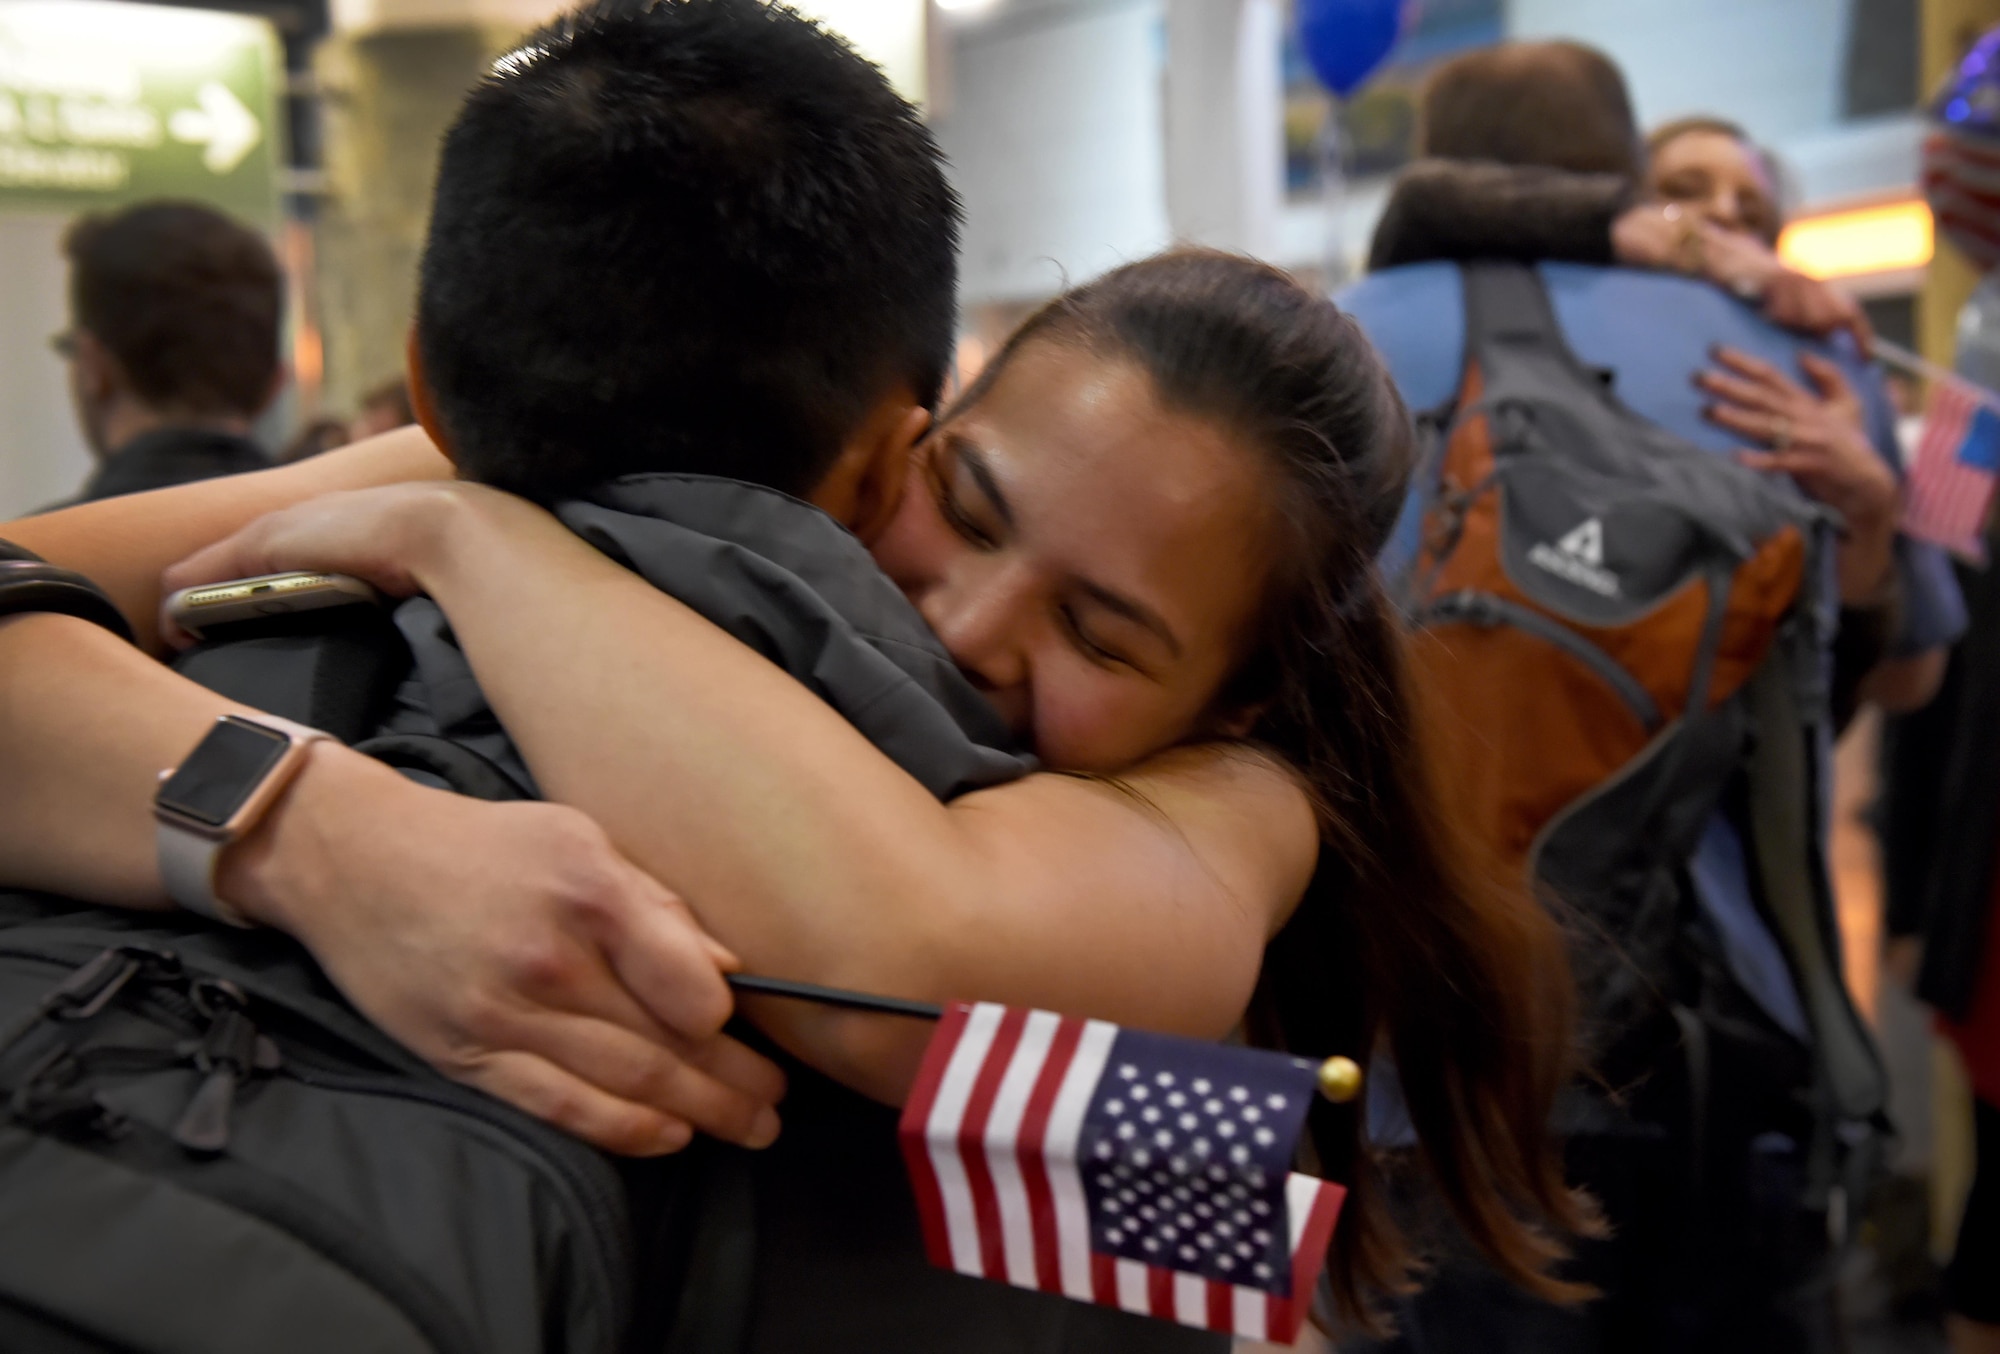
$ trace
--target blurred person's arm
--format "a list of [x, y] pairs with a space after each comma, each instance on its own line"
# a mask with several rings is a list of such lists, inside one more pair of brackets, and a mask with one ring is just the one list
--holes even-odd
[[419, 428], [409, 427], [346, 446], [311, 459], [266, 470], [91, 503], [0, 525], [0, 536], [93, 580], [116, 600], [143, 645], [154, 646], [161, 595], [160, 578], [168, 566], [268, 512], [334, 491], [413, 480], [448, 478], [452, 469]]
[[1539, 167], [1431, 159], [1416, 162], [1398, 176], [1372, 239], [1368, 264], [1370, 271], [1427, 261], [1489, 259], [1528, 262], [1551, 260], [1608, 264], [1614, 262], [1613, 226], [1632, 204], [1634, 186], [1620, 175], [1572, 173]]
[[[1301, 897], [1317, 861], [1318, 833], [1307, 798], [1291, 775], [1255, 750], [1207, 745], [1170, 751], [1112, 779], [1043, 774], [941, 803], [796, 679], [590, 546], [541, 509], [487, 488], [459, 485], [353, 493], [264, 520], [175, 571], [180, 583], [292, 568], [327, 568], [362, 576], [392, 594], [421, 590], [442, 606], [492, 705], [550, 798], [585, 810], [632, 860], [683, 895], [703, 924], [753, 972], [932, 1001], [988, 999], [1207, 1037], [1225, 1036], [1248, 1006], [1266, 945]], [[797, 1002], [765, 1001], [748, 1009], [766, 1031], [816, 1068], [885, 1102], [901, 1100], [930, 1032], [923, 1022], [828, 1011]]]
[[1873, 668], [1862, 681], [1860, 693], [1862, 701], [1878, 706], [1889, 714], [1906, 714], [1922, 708], [1934, 699], [1942, 684], [1948, 660], [1948, 651], [1943, 648], [1933, 648], [1907, 657], [1889, 657]]
[[1636, 186], [1620, 175], [1578, 173], [1545, 167], [1431, 159], [1419, 161], [1399, 174], [1370, 245], [1370, 270], [1427, 262], [1489, 260], [1610, 264], [1678, 272], [1714, 283], [1742, 299], [1760, 305], [1767, 318], [1785, 328], [1816, 335], [1847, 331], [1865, 350], [1873, 336], [1864, 312], [1851, 297], [1790, 269], [1758, 237], [1706, 223], [1676, 205], [1636, 202]]
[[1969, 621], [1965, 601], [1951, 563], [1941, 548], [1900, 534], [1895, 538], [1895, 556], [1898, 627], [1885, 658], [1862, 682], [1861, 697], [1890, 714], [1907, 714], [1927, 706], [1940, 692], [1949, 665], [1950, 649], [1964, 633]]

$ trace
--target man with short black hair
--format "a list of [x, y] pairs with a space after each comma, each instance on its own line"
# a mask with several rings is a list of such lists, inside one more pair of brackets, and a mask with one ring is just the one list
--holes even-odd
[[884, 401], [921, 409], [935, 405], [954, 346], [958, 205], [929, 132], [874, 67], [784, 7], [716, 0], [589, 3], [529, 39], [472, 92], [445, 140], [422, 270], [410, 367], [414, 409], [469, 478], [547, 503], [631, 473], [663, 471], [737, 478], [806, 498]]
[[53, 341], [68, 363], [73, 398], [86, 440], [100, 463], [79, 497], [92, 500], [262, 468], [269, 460], [248, 434], [281, 387], [282, 274], [270, 246], [261, 234], [200, 203], [161, 201], [78, 219], [65, 236], [64, 251], [70, 263], [70, 327]]

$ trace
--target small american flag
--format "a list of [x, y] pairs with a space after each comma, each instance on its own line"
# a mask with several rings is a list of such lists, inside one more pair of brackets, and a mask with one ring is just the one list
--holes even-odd
[[1108, 1023], [979, 1003], [949, 1007], [929, 1048], [901, 1123], [901, 1136], [933, 1263], [964, 1273], [1253, 1339], [1290, 1343], [1308, 1313], [1345, 1189], [1290, 1170], [1316, 1083], [1316, 1065], [1282, 1054], [1123, 1029]]
[[1983, 535], [2000, 468], [2000, 415], [1984, 391], [1956, 379], [1936, 379], [1908, 480], [1903, 529], [1907, 535], [1934, 543], [1976, 563], [1985, 563]]

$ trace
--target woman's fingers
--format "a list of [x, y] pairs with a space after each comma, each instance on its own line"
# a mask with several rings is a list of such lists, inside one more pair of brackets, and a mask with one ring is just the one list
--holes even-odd
[[1795, 390], [1797, 386], [1773, 365], [1746, 352], [1727, 346], [1717, 346], [1712, 353], [1713, 360], [1736, 374], [1759, 385], [1782, 391]]
[[454, 1074], [456, 1078], [603, 1149], [628, 1156], [657, 1156], [679, 1151], [693, 1139], [693, 1126], [650, 1106], [621, 1099], [584, 1080], [566, 1068], [531, 1053], [511, 1050], [492, 1054], [476, 1065]]
[[1825, 457], [1807, 451], [1795, 450], [1781, 453], [1742, 449], [1736, 453], [1736, 460], [1745, 467], [1762, 472], [1789, 474], [1801, 478], [1807, 478], [1824, 467]]
[[[689, 1125], [720, 1139], [752, 1148], [766, 1147], [779, 1133], [779, 1121], [770, 1099], [729, 1083], [678, 1050], [638, 1036], [621, 1027], [591, 1018], [544, 1010], [528, 1010], [502, 1023], [500, 1031], [508, 1050], [535, 1055], [600, 1094], [625, 1105], [653, 1110], [666, 1123]], [[766, 1090], [770, 1089], [771, 1077], [747, 1068], [742, 1058], [722, 1059], [723, 1067]]]
[[1706, 414], [1710, 420], [1727, 429], [1753, 439], [1773, 445], [1796, 437], [1800, 429], [1781, 414], [1724, 403], [1710, 406]]
[[1841, 403], [1854, 399], [1853, 389], [1838, 365], [1830, 360], [1813, 353], [1802, 352], [1799, 357], [1802, 368], [1824, 399], [1830, 403]]
[[1783, 327], [1817, 335], [1825, 335], [1842, 331], [1848, 332], [1865, 355], [1873, 343], [1873, 330], [1857, 301], [1825, 284], [1790, 270], [1784, 270], [1774, 277], [1765, 291], [1765, 311], [1767, 318]]
[[300, 570], [339, 572], [362, 578], [390, 596], [405, 596], [417, 590], [410, 563], [445, 513], [452, 511], [464, 491], [462, 486], [425, 482], [331, 494], [266, 515], [222, 541], [204, 549], [168, 569], [162, 580], [167, 591], [262, 574]]
[[1773, 413], [1788, 410], [1795, 404], [1799, 392], [1759, 380], [1750, 379], [1715, 370], [1706, 370], [1697, 375], [1696, 382], [1702, 389], [1719, 399], [1750, 409]]

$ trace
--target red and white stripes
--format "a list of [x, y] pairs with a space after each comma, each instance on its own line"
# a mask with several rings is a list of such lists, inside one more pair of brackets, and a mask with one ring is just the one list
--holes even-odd
[[1907, 498], [1903, 528], [1908, 535], [1937, 544], [1971, 560], [1983, 562], [1983, 532], [1996, 481], [1992, 471], [1963, 463], [1959, 455], [1983, 403], [1976, 393], [1940, 380], [1933, 393], [1906, 487]]
[[1339, 1186], [1294, 1173], [1287, 1186], [1293, 1297], [1285, 1298], [1095, 1251], [1077, 1147], [1086, 1114], [1118, 1034], [1116, 1025], [986, 1004], [950, 1008], [934, 1040], [902, 1120], [903, 1144], [932, 1262], [959, 1272], [1250, 1338], [1286, 1342], [1295, 1339], [1309, 1307], [1344, 1192]]

